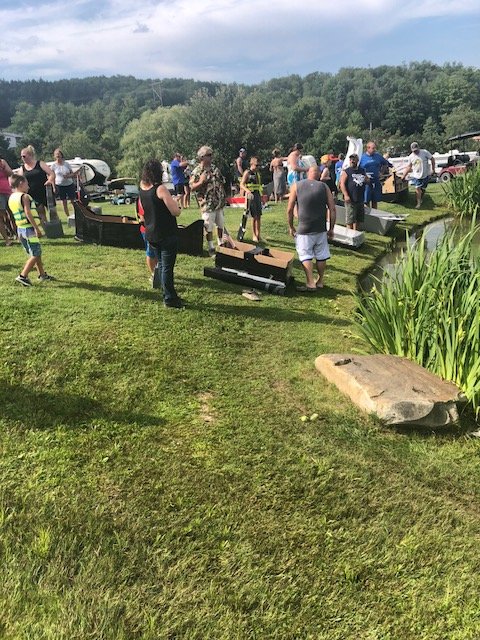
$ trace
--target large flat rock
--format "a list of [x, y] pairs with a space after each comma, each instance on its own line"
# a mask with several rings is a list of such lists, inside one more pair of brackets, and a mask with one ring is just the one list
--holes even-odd
[[382, 354], [362, 356], [343, 354], [326, 354], [318, 356], [315, 362], [316, 368], [343, 393], [347, 395], [357, 406], [369, 413], [374, 413], [388, 425], [415, 425], [436, 428], [455, 423], [459, 419], [457, 403], [465, 400], [460, 390], [451, 382], [444, 381], [417, 364], [403, 357]]

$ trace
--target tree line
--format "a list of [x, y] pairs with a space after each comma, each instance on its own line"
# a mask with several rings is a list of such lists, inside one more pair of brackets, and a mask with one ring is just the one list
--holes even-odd
[[302, 142], [306, 151], [317, 156], [331, 151], [337, 153], [345, 150], [347, 135], [376, 139], [380, 149], [396, 155], [407, 151], [413, 138], [433, 152], [448, 150], [448, 137], [471, 130], [480, 130], [480, 70], [458, 64], [438, 65], [426, 61], [396, 66], [383, 65], [373, 68], [343, 68], [336, 74], [316, 72], [303, 77], [296, 75], [272, 79], [256, 85], [205, 83], [182, 79], [139, 80], [129, 76], [100, 77], [57, 81], [0, 82], [0, 100], [1, 126], [23, 134], [23, 142], [33, 144], [47, 160], [55, 147], [62, 146], [67, 156], [98, 157], [107, 161], [116, 173], [136, 176], [143, 161], [150, 155], [169, 160], [176, 149], [192, 158], [200, 145], [208, 144], [215, 149], [218, 160], [225, 168], [232, 162], [241, 146], [268, 161], [275, 146], [286, 153], [295, 141]]

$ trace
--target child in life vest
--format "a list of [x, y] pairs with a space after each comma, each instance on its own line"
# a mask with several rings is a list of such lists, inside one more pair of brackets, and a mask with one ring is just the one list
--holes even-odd
[[9, 207], [14, 217], [18, 231], [18, 238], [28, 255], [28, 258], [20, 274], [16, 277], [16, 281], [25, 287], [31, 287], [32, 283], [28, 276], [31, 271], [36, 268], [38, 272], [38, 279], [41, 281], [50, 281], [55, 279], [46, 273], [41, 258], [42, 250], [39, 239], [42, 235], [42, 233], [34, 218], [35, 204], [32, 198], [28, 193], [29, 186], [26, 177], [19, 175], [15, 175], [11, 180], [11, 184], [14, 191], [9, 198]]

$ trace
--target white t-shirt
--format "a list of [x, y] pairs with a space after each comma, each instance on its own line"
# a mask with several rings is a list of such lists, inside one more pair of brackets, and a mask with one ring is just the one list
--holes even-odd
[[429, 161], [432, 157], [432, 154], [428, 151], [424, 149], [420, 149], [418, 153], [413, 152], [409, 155], [408, 159], [412, 166], [411, 177], [418, 179], [423, 179], [430, 175], [430, 170]]
[[68, 162], [64, 161], [63, 164], [53, 163], [51, 167], [55, 174], [55, 184], [58, 186], [68, 186], [74, 183], [71, 177], [67, 178], [65, 176], [73, 172]]

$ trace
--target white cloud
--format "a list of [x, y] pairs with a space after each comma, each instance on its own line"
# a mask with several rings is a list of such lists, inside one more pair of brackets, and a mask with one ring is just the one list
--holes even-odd
[[[37, 1], [30, 6], [0, 11], [0, 22], [4, 34], [17, 33], [13, 43], [2, 39], [0, 53], [8, 62], [0, 73], [7, 78], [42, 77], [47, 79], [98, 74], [130, 74], [140, 77], [192, 77], [203, 79], [250, 82], [295, 72], [303, 74], [315, 69], [326, 70], [335, 61], [333, 51], [351, 49], [353, 60], [359, 51], [368, 49], [368, 42], [399, 27], [423, 19], [480, 15], [479, 3], [473, 0], [408, 0], [396, 6], [383, 0], [343, 0], [334, 4], [320, 0], [305, 7], [288, 0], [210, 0], [195, 2], [189, 0], [143, 0], [141, 4], [123, 0], [110, 0], [102, 3], [92, 0], [74, 0], [66, 7], [57, 0]], [[371, 64], [389, 62], [383, 58]]]

